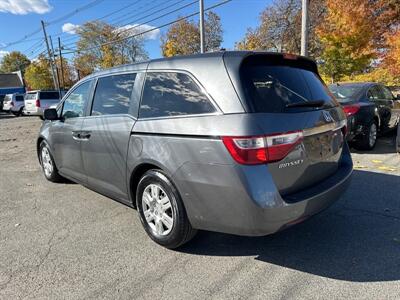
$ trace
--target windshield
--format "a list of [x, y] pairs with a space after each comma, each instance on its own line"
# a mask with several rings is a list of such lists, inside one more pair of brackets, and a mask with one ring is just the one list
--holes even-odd
[[357, 94], [361, 91], [362, 87], [363, 86], [347, 85], [338, 85], [334, 84], [336, 85], [330, 85], [329, 88], [334, 96], [335, 96], [338, 102], [343, 103], [354, 101]]
[[[306, 111], [337, 106], [333, 98], [328, 89], [317, 74], [311, 70], [307, 69], [307, 66], [302, 67], [298, 62], [295, 66], [289, 62], [269, 63], [264, 61], [263, 63], [254, 62], [242, 65], [241, 71], [241, 75], [248, 101], [251, 102], [255, 112], [263, 112], [274, 113], [291, 112]], [[323, 104], [319, 107], [290, 107], [294, 104], [312, 102], [317, 101]]]
[[25, 96], [25, 100], [34, 100], [36, 99], [36, 95], [38, 94], [34, 93], [27, 93]]

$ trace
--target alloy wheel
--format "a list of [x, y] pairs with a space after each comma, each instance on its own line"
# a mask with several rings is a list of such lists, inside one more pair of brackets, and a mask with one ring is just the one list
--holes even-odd
[[42, 148], [41, 154], [41, 158], [43, 169], [45, 173], [46, 177], [51, 177], [54, 168], [53, 167], [53, 163], [51, 158], [50, 153], [47, 147], [46, 146]]
[[171, 202], [168, 196], [162, 187], [156, 184], [149, 184], [145, 189], [142, 196], [142, 203], [143, 213], [146, 221], [149, 226], [153, 232], [157, 236], [164, 236], [168, 235], [171, 231], [174, 225], [174, 221]]

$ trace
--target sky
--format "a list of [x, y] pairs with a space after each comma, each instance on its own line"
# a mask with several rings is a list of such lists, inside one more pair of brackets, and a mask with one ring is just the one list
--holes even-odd
[[[131, 28], [137, 32], [146, 31], [175, 20], [180, 16], [184, 16], [198, 11], [199, 5], [192, 0], [0, 0], [0, 58], [10, 51], [17, 50], [22, 52], [32, 59], [46, 49], [41, 28], [41, 19], [46, 23], [47, 34], [52, 37], [54, 48], [57, 48], [57, 38], [60, 37], [62, 44], [67, 48], [74, 48], [77, 37], [75, 30], [78, 26], [88, 21], [100, 19], [124, 30]], [[221, 17], [224, 34], [223, 48], [232, 49], [235, 43], [243, 38], [247, 28], [256, 26], [259, 22], [259, 14], [272, 0], [233, 0], [212, 10]], [[157, 58], [161, 56], [160, 43], [160, 36], [168, 30], [168, 26], [145, 33], [145, 48], [151, 58]], [[223, 0], [204, 0], [205, 9]], [[173, 11], [174, 12], [163, 17], [159, 17]], [[191, 19], [198, 20], [198, 15]]]

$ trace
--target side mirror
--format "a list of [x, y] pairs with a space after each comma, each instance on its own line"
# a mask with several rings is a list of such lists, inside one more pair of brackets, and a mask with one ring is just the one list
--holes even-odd
[[49, 120], [54, 121], [52, 120], [57, 120], [59, 119], [58, 115], [57, 110], [53, 108], [49, 108], [44, 111], [44, 118], [45, 120]]

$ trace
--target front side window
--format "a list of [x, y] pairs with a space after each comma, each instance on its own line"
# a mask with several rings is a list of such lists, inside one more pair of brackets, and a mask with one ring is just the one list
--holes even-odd
[[381, 89], [383, 93], [384, 99], [389, 100], [393, 100], [393, 98], [394, 98], [392, 93], [391, 92], [387, 87], [383, 86], [381, 86]]
[[64, 102], [63, 107], [62, 114], [62, 118], [66, 119], [78, 117], [82, 117], [84, 114], [84, 110], [89, 97], [90, 92], [91, 82], [89, 81], [78, 86], [75, 90], [71, 92]]
[[92, 107], [92, 115], [103, 115], [124, 114], [128, 114], [130, 105], [130, 101], [135, 80], [136, 74], [122, 74], [120, 75], [116, 75], [100, 78], [98, 80]]
[[22, 96], [16, 96], [16, 101], [21, 102], [19, 101], [24, 101], [24, 97]]
[[150, 72], [147, 73], [139, 115], [142, 118], [148, 118], [199, 114], [203, 114], [215, 112], [215, 109], [199, 86], [186, 74], [174, 72]]

